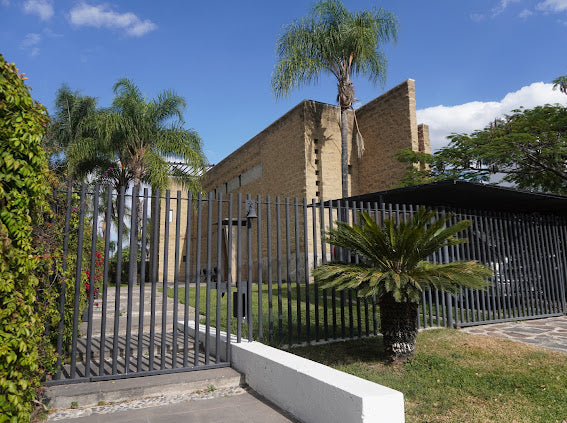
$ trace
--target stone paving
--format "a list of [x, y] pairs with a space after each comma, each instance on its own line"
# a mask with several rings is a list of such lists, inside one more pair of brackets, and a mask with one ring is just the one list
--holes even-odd
[[52, 421], [76, 423], [122, 423], [145, 422], [151, 423], [180, 422], [209, 423], [225, 422], [244, 423], [300, 423], [295, 418], [262, 398], [252, 390], [240, 387], [211, 391], [199, 391], [190, 394], [163, 396], [80, 409], [59, 410], [49, 415], [48, 421]]
[[567, 316], [561, 316], [542, 319], [518, 321], [468, 327], [460, 330], [472, 334], [478, 334], [513, 340], [537, 346], [548, 349], [560, 351], [567, 353]]

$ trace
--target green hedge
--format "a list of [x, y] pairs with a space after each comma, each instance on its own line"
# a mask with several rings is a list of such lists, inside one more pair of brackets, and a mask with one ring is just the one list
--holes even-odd
[[0, 54], [0, 421], [29, 421], [36, 402], [44, 365], [53, 359], [52, 350], [43, 337], [44, 322], [37, 304], [37, 293], [41, 277], [49, 266], [49, 257], [42, 257], [32, 234], [34, 225], [39, 227], [49, 209], [48, 199], [50, 194], [48, 163], [41, 145], [48, 119], [45, 107], [32, 100], [29, 90], [14, 64], [8, 64]]

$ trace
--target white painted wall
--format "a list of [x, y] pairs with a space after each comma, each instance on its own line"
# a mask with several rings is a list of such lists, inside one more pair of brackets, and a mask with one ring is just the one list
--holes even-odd
[[[244, 375], [249, 386], [257, 392], [283, 409], [288, 411], [300, 420], [307, 423], [404, 423], [404, 405], [403, 394], [397, 391], [272, 347], [256, 342], [244, 341], [240, 343], [232, 342], [232, 367]], [[226, 333], [221, 333], [221, 358], [225, 357]], [[215, 350], [214, 328], [211, 328], [210, 343], [211, 352]], [[200, 341], [205, 342], [204, 325], [200, 325], [199, 331]], [[191, 322], [193, 334], [195, 322]]]

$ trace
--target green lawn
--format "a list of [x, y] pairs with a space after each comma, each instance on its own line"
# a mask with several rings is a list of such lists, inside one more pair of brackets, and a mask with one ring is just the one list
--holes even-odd
[[[269, 289], [267, 285], [263, 285], [261, 294], [262, 314], [262, 337], [259, 336], [259, 299], [258, 286], [254, 284], [252, 289], [253, 329], [253, 338], [274, 345], [280, 345], [289, 344], [290, 333], [292, 344], [307, 341], [307, 314], [306, 285], [300, 285], [300, 318], [297, 312], [297, 284], [292, 284], [291, 295], [288, 302], [287, 284], [282, 284], [281, 319], [278, 310], [278, 287], [275, 283], [272, 288], [272, 312], [270, 320], [270, 312]], [[315, 340], [317, 326], [320, 340], [325, 338], [324, 305], [325, 301], [327, 305], [327, 332], [329, 338], [333, 338], [332, 300], [330, 290], [325, 300], [321, 291], [318, 296], [319, 306], [319, 317], [317, 325], [315, 311], [315, 293], [313, 285], [309, 286], [309, 325], [310, 339]], [[352, 309], [352, 315], [349, 310], [348, 301], [345, 301], [345, 336], [349, 337], [351, 333], [351, 322], [353, 336], [359, 336], [357, 303], [353, 292]], [[342, 338], [342, 331], [340, 307], [340, 293], [336, 294], [337, 323], [335, 334], [337, 338]], [[223, 295], [221, 299], [221, 329], [226, 331], [227, 323], [227, 296]], [[210, 289], [211, 326], [216, 326], [216, 290]], [[366, 318], [364, 300], [360, 299], [361, 311], [360, 315], [361, 335], [366, 335]], [[206, 304], [206, 288], [200, 287], [200, 314], [205, 316]], [[368, 299], [368, 330], [371, 335], [374, 329], [372, 314], [372, 304]], [[191, 286], [189, 294], [189, 304], [194, 307], [195, 303], [195, 288]], [[184, 303], [185, 289], [179, 287], [178, 292], [179, 303]], [[242, 337], [248, 338], [248, 323], [243, 323], [242, 328]], [[231, 316], [231, 332], [236, 333], [237, 323], [235, 318]], [[168, 288], [168, 297], [174, 297], [173, 288]], [[291, 314], [288, 313], [288, 304], [291, 305]], [[230, 307], [234, 308], [233, 301]], [[270, 321], [272, 322], [270, 331]]]
[[407, 422], [482, 422], [509, 423], [562, 422], [567, 419], [567, 354], [543, 349], [511, 341], [469, 334], [447, 329], [437, 329], [420, 332], [415, 357], [404, 366], [396, 367], [386, 364], [383, 358], [381, 338], [372, 338], [306, 347], [293, 347], [291, 352], [346, 372], [404, 392]]

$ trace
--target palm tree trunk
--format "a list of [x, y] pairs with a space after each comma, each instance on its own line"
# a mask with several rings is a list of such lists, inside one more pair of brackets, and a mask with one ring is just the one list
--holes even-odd
[[392, 295], [388, 293], [382, 296], [379, 301], [380, 310], [381, 330], [383, 337], [384, 352], [387, 358], [395, 364], [402, 363], [413, 356], [415, 348], [417, 333], [417, 328], [418, 304], [411, 302], [404, 302], [400, 303], [395, 301]]
[[342, 183], [342, 197], [345, 198], [349, 196], [348, 179], [348, 112], [346, 108], [341, 107], [341, 161]]

